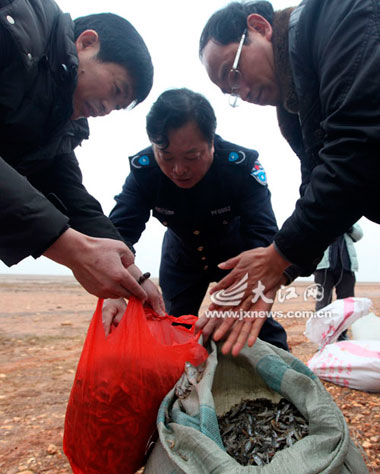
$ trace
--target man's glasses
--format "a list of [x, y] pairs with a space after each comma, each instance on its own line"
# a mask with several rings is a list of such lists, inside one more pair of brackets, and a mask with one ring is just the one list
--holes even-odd
[[229, 72], [227, 78], [229, 87], [231, 91], [229, 101], [229, 105], [232, 107], [237, 107], [239, 104], [239, 97], [240, 99], [239, 92], [241, 87], [242, 81], [242, 76], [239, 70], [238, 71], [238, 66], [242, 49], [246, 35], [247, 31], [246, 28], [243, 32], [237, 51], [232, 67]]

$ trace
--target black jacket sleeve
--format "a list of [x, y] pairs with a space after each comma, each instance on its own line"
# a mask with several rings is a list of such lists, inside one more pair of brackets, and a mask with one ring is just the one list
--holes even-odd
[[10, 38], [9, 32], [0, 24], [0, 46], [1, 44], [0, 53], [0, 70], [5, 69], [15, 56], [15, 49], [13, 43]]
[[95, 198], [88, 193], [82, 182], [82, 175], [74, 152], [58, 155], [55, 157], [51, 166], [35, 175], [29, 177], [32, 184], [38, 189], [63, 213], [69, 217], [69, 226], [80, 232], [93, 237], [122, 240], [120, 235], [109, 219], [105, 216], [99, 203]]
[[38, 258], [68, 227], [68, 218], [53, 205], [20, 174], [0, 158], [0, 213], [1, 219], [0, 242], [0, 258], [8, 266], [15, 264], [30, 255]]
[[110, 215], [111, 220], [120, 233], [127, 245], [134, 251], [133, 246], [139, 239], [145, 228], [145, 224], [149, 220], [150, 214], [151, 206], [145, 192], [141, 188], [133, 174], [131, 172], [126, 179], [120, 194], [115, 197], [116, 203]]

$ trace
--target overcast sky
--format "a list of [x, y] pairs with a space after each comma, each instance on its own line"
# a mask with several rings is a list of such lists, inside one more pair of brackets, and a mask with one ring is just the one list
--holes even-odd
[[[176, 87], [187, 87], [205, 95], [214, 107], [218, 122], [217, 133], [227, 140], [258, 150], [261, 162], [266, 170], [272, 195], [272, 202], [279, 226], [291, 213], [297, 198], [300, 180], [299, 161], [280, 134], [278, 130], [274, 106], [262, 107], [248, 104], [232, 109], [228, 104], [228, 100], [209, 80], [198, 58], [198, 43], [201, 30], [211, 14], [229, 2], [221, 0], [193, 0], [189, 2], [178, 0], [147, 0], [139, 2], [112, 0], [58, 0], [61, 9], [74, 17], [105, 11], [116, 13], [128, 19], [143, 37], [151, 53], [155, 69], [154, 86], [148, 98], [134, 110], [113, 112], [109, 117], [90, 119], [90, 137], [76, 152], [83, 173], [85, 186], [100, 202], [106, 215], [112, 209], [114, 202], [113, 198], [120, 190], [129, 170], [128, 156], [132, 155], [149, 145], [145, 130], [145, 118], [153, 102], [164, 90]], [[380, 281], [380, 250], [379, 245], [380, 227], [362, 218], [361, 223], [365, 236], [356, 246], [359, 262], [358, 281]], [[152, 217], [137, 247], [137, 263], [143, 271], [150, 271], [154, 276], [158, 275], [161, 242], [164, 228]], [[69, 270], [44, 258], [36, 260], [29, 258], [9, 269], [0, 262], [0, 273], [49, 274], [70, 274]], [[295, 4], [286, 0], [273, 1], [274, 8], [278, 10]]]

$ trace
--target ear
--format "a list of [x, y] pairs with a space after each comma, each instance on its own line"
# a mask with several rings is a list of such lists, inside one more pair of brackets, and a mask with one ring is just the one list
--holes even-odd
[[76, 47], [78, 52], [82, 52], [83, 50], [91, 48], [97, 50], [98, 50], [100, 45], [98, 33], [94, 30], [84, 30], [78, 37], [75, 42]]
[[260, 34], [270, 41], [273, 33], [272, 26], [264, 17], [258, 14], [250, 14], [247, 18], [247, 30], [256, 33]]

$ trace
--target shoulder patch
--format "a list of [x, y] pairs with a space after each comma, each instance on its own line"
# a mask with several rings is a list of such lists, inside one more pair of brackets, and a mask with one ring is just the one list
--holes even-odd
[[130, 163], [133, 168], [139, 169], [151, 166], [152, 165], [154, 161], [151, 155], [147, 154], [138, 154], [136, 155], [131, 157], [130, 159]]
[[263, 185], [267, 185], [267, 180], [266, 173], [259, 160], [256, 160], [252, 169], [251, 173], [250, 173], [252, 177], [256, 179], [256, 181]]
[[231, 151], [228, 155], [228, 162], [230, 163], [239, 164], [245, 161], [246, 159], [246, 154], [245, 152], [240, 150], [241, 151]]

